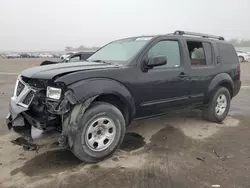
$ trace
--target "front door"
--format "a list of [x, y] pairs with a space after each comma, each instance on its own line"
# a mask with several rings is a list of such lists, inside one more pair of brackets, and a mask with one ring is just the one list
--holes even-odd
[[154, 41], [152, 45], [144, 55], [141, 63], [148, 60], [151, 57], [156, 56], [163, 55], [167, 57], [167, 64], [162, 66], [155, 67], [147, 72], [141, 72], [138, 76], [139, 89], [139, 93], [137, 93], [141, 95], [141, 100], [138, 100], [140, 104], [137, 113], [140, 116], [147, 116], [165, 113], [170, 110], [174, 110], [174, 108], [178, 107], [180, 108], [188, 103], [188, 74], [184, 65], [184, 64], [180, 41], [177, 40], [159, 39]]

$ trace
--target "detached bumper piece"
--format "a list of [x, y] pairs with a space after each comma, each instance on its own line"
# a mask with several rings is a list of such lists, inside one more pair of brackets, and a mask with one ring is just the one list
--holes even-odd
[[15, 130], [14, 128], [17, 127], [24, 127], [26, 125], [25, 122], [25, 121], [22, 115], [20, 114], [23, 112], [29, 109], [26, 108], [21, 106], [20, 106], [16, 104], [13, 98], [10, 100], [9, 109], [9, 113], [7, 117], [6, 118], [6, 123], [9, 129], [13, 129], [12, 128]]
[[14, 120], [13, 121], [12, 117], [10, 113], [6, 118], [6, 123], [9, 129], [9, 130], [13, 128], [13, 130], [17, 133], [21, 135], [22, 136], [16, 139], [11, 141], [12, 143], [23, 147], [24, 150], [35, 151], [33, 150], [38, 151], [39, 147], [37, 144], [32, 143], [33, 141], [31, 134], [31, 126], [27, 124], [22, 125], [22, 121], [23, 123], [25, 121], [21, 114]]
[[38, 152], [39, 148], [40, 147], [36, 144], [29, 142], [25, 139], [22, 137], [20, 137], [16, 139], [10, 142], [13, 142], [11, 143], [18, 145], [23, 146], [23, 149], [26, 150], [30, 151], [34, 151]]

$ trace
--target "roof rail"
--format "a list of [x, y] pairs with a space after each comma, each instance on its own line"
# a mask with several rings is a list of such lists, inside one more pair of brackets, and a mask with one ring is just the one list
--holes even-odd
[[221, 40], [225, 40], [224, 37], [220, 36], [211, 35], [200, 33], [193, 32], [183, 31], [178, 30], [174, 32], [174, 35], [184, 35], [199, 36], [205, 38], [211, 38]]

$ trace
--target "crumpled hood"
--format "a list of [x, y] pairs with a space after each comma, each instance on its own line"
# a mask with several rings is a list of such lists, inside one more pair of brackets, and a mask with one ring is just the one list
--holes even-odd
[[49, 65], [41, 66], [39, 66], [27, 69], [22, 72], [22, 76], [29, 77], [27, 78], [44, 79], [51, 79], [56, 76], [62, 74], [75, 72], [80, 71], [92, 70], [97, 69], [117, 68], [121, 67], [120, 66], [120, 65], [113, 64], [109, 64], [92, 62], [77, 62], [71, 63], [67, 62], [69, 63], [61, 63]]

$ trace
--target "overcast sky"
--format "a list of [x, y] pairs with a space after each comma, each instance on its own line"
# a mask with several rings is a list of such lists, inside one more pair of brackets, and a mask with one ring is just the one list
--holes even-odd
[[250, 38], [250, 0], [169, 0], [0, 0], [0, 51], [7, 50], [29, 51], [44, 50], [62, 50], [67, 46], [77, 47], [81, 45], [90, 46], [101, 46], [110, 41], [116, 39], [136, 35], [169, 33], [179, 29], [221, 35], [227, 38]]

